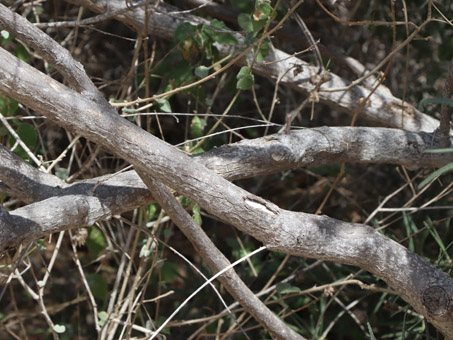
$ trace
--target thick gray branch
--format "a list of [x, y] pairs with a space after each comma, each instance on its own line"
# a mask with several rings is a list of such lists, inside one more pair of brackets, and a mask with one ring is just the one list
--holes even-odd
[[81, 63], [75, 61], [67, 49], [64, 48], [46, 34], [29, 23], [26, 19], [10, 10], [2, 4], [0, 4], [0, 29], [8, 31], [16, 36], [20, 40], [26, 42], [26, 45], [38, 51], [42, 57], [54, 66], [61, 73], [72, 88], [86, 97], [106, 106], [107, 104], [104, 98], [97, 89], [86, 74]]
[[[277, 134], [222, 146], [204, 153], [194, 155], [193, 159], [211, 169], [227, 180], [233, 180], [273, 174], [308, 166], [318, 166], [335, 163], [348, 162], [390, 164], [399, 164], [412, 169], [420, 167], [441, 167], [453, 162], [453, 153], [435, 154], [425, 153], [424, 150], [438, 147], [437, 140], [433, 141], [432, 134], [409, 132], [395, 129], [379, 128], [323, 127], [293, 131], [288, 134]], [[110, 206], [108, 210], [116, 214], [126, 211], [121, 205], [117, 206], [123, 199], [115, 200], [116, 195], [128, 197], [130, 203], [126, 206], [136, 208], [145, 202], [142, 196], [150, 196], [145, 187], [134, 171], [129, 171], [123, 174], [106, 176], [80, 181], [69, 186], [55, 176], [40, 171], [16, 156], [5, 147], [0, 144], [0, 180], [9, 187], [7, 191], [24, 201], [30, 203], [61, 195], [84, 195], [98, 185], [94, 194], [106, 204]]]
[[19, 198], [26, 203], [30, 203], [54, 196], [58, 195], [62, 189], [67, 185], [57, 177], [42, 171], [40, 171], [24, 161], [6, 148], [6, 147], [0, 144], [0, 179], [8, 188], [8, 192]]
[[[370, 98], [368, 104], [363, 107], [359, 117], [382, 126], [392, 127], [412, 131], [422, 131], [433, 132], [439, 125], [439, 121], [419, 111], [409, 103], [402, 103], [401, 99], [394, 97], [388, 89], [378, 90]], [[253, 73], [270, 79], [274, 82], [278, 80], [281, 75], [285, 75], [282, 80], [283, 84], [307, 96], [317, 88], [317, 68], [280, 50], [271, 50], [269, 55], [263, 63], [253, 63]], [[178, 9], [161, 2], [158, 8], [152, 11], [147, 19], [148, 25], [147, 32], [151, 35], [171, 40], [177, 27], [184, 22], [190, 22], [196, 25], [203, 23], [209, 25], [209, 21], [188, 13], [177, 13]], [[349, 91], [331, 92], [319, 92], [319, 101], [352, 115], [359, 108], [361, 101], [370, 94], [370, 90], [362, 86], [354, 86]], [[76, 3], [101, 13], [123, 9], [127, 4], [121, 0], [94, 0], [89, 2], [78, 0], [66, 0], [72, 3]], [[139, 32], [143, 32], [146, 15], [144, 8], [136, 8], [116, 18], [132, 26]], [[322, 85], [321, 89], [348, 87], [350, 82], [345, 80], [333, 73], [327, 71], [326, 76], [331, 80]], [[237, 52], [233, 47], [216, 44], [221, 56], [224, 57]], [[240, 61], [239, 65], [247, 65], [247, 58], [253, 59], [253, 55], [249, 55]], [[239, 41], [245, 41], [240, 34], [232, 32]], [[295, 65], [302, 66], [294, 73]]]
[[[438, 270], [420, 257], [366, 225], [345, 223], [328, 217], [287, 211], [234, 185], [171, 146], [142, 130], [128, 121], [119, 117], [113, 109], [107, 111], [104, 106], [94, 103], [63, 85], [39, 72], [0, 48], [0, 65], [0, 90], [11, 97], [37, 111], [66, 128], [76, 132], [97, 143], [133, 164], [136, 168], [180, 193], [192, 199], [209, 212], [261, 241], [271, 249], [300, 256], [312, 257], [356, 265], [372, 272], [384, 280], [397, 291], [420, 313], [424, 315], [446, 336], [453, 336], [453, 283], [448, 275]], [[46, 220], [46, 216], [25, 216], [30, 220], [38, 224], [33, 218]], [[81, 216], [75, 211], [64, 211], [65, 215]]]
[[[181, 230], [186, 236], [204, 260], [214, 272], [218, 272], [231, 264], [228, 260], [216, 247], [202, 229], [184, 209], [174, 197], [170, 190], [163, 184], [152, 179], [151, 177], [144, 175], [142, 178], [160, 205], [167, 213], [172, 220]], [[305, 339], [290, 328], [264, 305], [245, 284], [233, 269], [220, 276], [219, 279], [229, 292], [242, 306], [276, 338], [284, 340], [297, 339]]]

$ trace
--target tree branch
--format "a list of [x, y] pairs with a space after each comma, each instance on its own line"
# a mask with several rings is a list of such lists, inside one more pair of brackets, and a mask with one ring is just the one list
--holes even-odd
[[10, 10], [2, 4], [0, 4], [0, 28], [8, 31], [14, 34], [16, 38], [24, 42], [30, 47], [38, 51], [41, 56], [55, 67], [64, 77], [71, 88], [84, 95], [89, 99], [94, 101], [100, 104], [107, 105], [106, 100], [94, 85], [84, 71], [83, 65], [73, 59], [68, 50], [63, 47], [43, 32], [29, 23], [26, 19]]
[[[404, 103], [399, 99], [393, 96], [388, 89], [379, 89], [369, 97], [369, 105], [365, 105], [360, 114], [361, 118], [382, 126], [398, 128], [411, 131], [423, 131], [432, 132], [438, 127], [439, 121], [419, 111], [409, 103]], [[314, 91], [317, 87], [316, 75], [318, 68], [280, 50], [275, 49], [270, 51], [264, 63], [253, 63], [253, 73], [275, 81], [279, 79], [280, 75], [284, 74], [281, 84], [307, 95]], [[169, 40], [173, 39], [174, 32], [179, 25], [185, 22], [189, 22], [195, 25], [211, 23], [207, 20], [188, 13], [179, 13], [178, 9], [160, 1], [158, 8], [153, 8], [154, 14], [146, 16], [144, 8], [137, 8], [115, 18], [133, 27], [139, 32], [144, 32], [144, 23], [148, 22], [147, 33], [152, 35]], [[361, 101], [369, 95], [370, 90], [362, 86], [355, 86], [346, 91], [336, 92], [324, 92], [330, 88], [341, 88], [349, 86], [350, 82], [330, 72], [326, 72], [326, 77], [331, 80], [323, 84], [318, 94], [320, 102], [352, 115], [361, 106]], [[120, 0], [94, 0], [89, 2], [78, 0], [66, 0], [66, 1], [87, 7], [91, 10], [103, 13], [109, 11], [121, 10], [126, 6], [125, 2]], [[222, 58], [237, 52], [230, 46], [215, 44]], [[247, 65], [247, 58], [254, 59], [250, 53], [239, 62], [238, 66]], [[231, 31], [240, 44], [244, 42], [244, 38], [239, 33]], [[292, 72], [295, 66], [300, 66], [301, 72]]]
[[[436, 139], [433, 143], [432, 134], [410, 132], [394, 129], [376, 128], [325, 127], [292, 131], [288, 134], [277, 134], [222, 146], [200, 154], [192, 155], [193, 159], [230, 181], [252, 177], [268, 175], [309, 166], [319, 166], [336, 163], [347, 162], [386, 164], [399, 164], [411, 169], [422, 167], [441, 167], [453, 162], [453, 153], [424, 153], [428, 149], [434, 149], [441, 146]], [[124, 212], [122, 205], [126, 201], [131, 202], [123, 208], [133, 209], [146, 203], [150, 203], [152, 199], [141, 180], [133, 170], [120, 174], [108, 175], [81, 181], [68, 185], [53, 175], [42, 172], [25, 162], [5, 147], [0, 144], [0, 180], [8, 187], [8, 191], [26, 203], [30, 203], [61, 195], [96, 195], [114, 215]]]
[[[451, 115], [453, 111], [451, 108], [451, 105], [442, 104], [441, 109], [441, 114], [439, 128], [441, 136], [441, 147], [450, 147], [451, 143], [450, 138], [450, 127]], [[450, 65], [445, 84], [444, 89], [443, 97], [448, 99], [452, 99], [453, 95], [453, 60], [452, 58]]]
[[[215, 274], [231, 264], [225, 256], [220, 252], [201, 228], [176, 200], [170, 190], [164, 185], [145, 175], [140, 176], [157, 200], [160, 206], [166, 211], [168, 215], [190, 241], [194, 247]], [[270, 311], [254, 294], [245, 284], [233, 269], [227, 272], [218, 278], [226, 288], [231, 295], [260, 323], [275, 337], [282, 340], [291, 339], [305, 339], [296, 333]]]
[[[115, 110], [105, 110], [104, 106], [90, 101], [61, 84], [37, 71], [0, 48], [0, 59], [8, 62], [0, 62], [0, 90], [66, 128], [74, 131], [99, 144], [133, 164], [136, 168], [193, 200], [215, 216], [260, 240], [270, 249], [299, 256], [311, 257], [355, 265], [368, 270], [384, 280], [406, 299], [418, 312], [424, 315], [446, 336], [453, 336], [452, 305], [448, 303], [453, 299], [453, 282], [446, 274], [438, 270], [419, 256], [367, 226], [342, 222], [328, 217], [287, 211], [230, 183], [202, 165], [195, 162], [180, 151], [144, 131], [116, 114]], [[80, 216], [76, 211], [64, 211], [65, 216]], [[45, 216], [26, 216], [27, 219], [45, 219]]]

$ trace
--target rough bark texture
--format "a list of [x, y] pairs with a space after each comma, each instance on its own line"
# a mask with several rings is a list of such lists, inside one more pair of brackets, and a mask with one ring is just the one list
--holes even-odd
[[[368, 104], [361, 110], [360, 117], [373, 123], [388, 127], [400, 128], [405, 130], [433, 132], [440, 125], [437, 120], [421, 112], [409, 103], [404, 103], [399, 99], [393, 96], [389, 90], [382, 85], [375, 93], [371, 95]], [[283, 75], [282, 84], [307, 95], [314, 91], [317, 87], [318, 81], [317, 76], [318, 68], [307, 63], [282, 51], [276, 49], [270, 51], [270, 55], [266, 57], [265, 62], [253, 64], [253, 73], [267, 78], [275, 82]], [[326, 72], [325, 77], [330, 80], [322, 85], [318, 94], [320, 102], [353, 115], [359, 107], [361, 102], [369, 95], [371, 90], [362, 86], [354, 86], [349, 91], [326, 92], [322, 89], [341, 88], [351, 84], [332, 72]], [[184, 22], [189, 22], [195, 25], [202, 24], [209, 24], [209, 21], [188, 13], [178, 13], [178, 9], [161, 2], [158, 7], [153, 6], [149, 11], [147, 32], [151, 35], [169, 40], [173, 39], [174, 32], [178, 26]], [[126, 5], [124, 1], [118, 0], [97, 0], [91, 1], [71, 0], [67, 2], [78, 4], [101, 13], [123, 9]], [[144, 8], [137, 8], [118, 17], [117, 19], [133, 27], [139, 32], [145, 32], [144, 26], [146, 14]], [[217, 44], [218, 49], [222, 57], [237, 53], [233, 48]], [[240, 59], [239, 65], [247, 65], [247, 58], [253, 59], [252, 54]], [[244, 40], [240, 34], [232, 32], [238, 41]], [[298, 72], [293, 72], [295, 65], [299, 66]]]
[[[287, 211], [230, 183], [202, 165], [193, 161], [183, 153], [118, 116], [114, 110], [106, 111], [104, 106], [92, 102], [61, 84], [42, 74], [0, 48], [0, 60], [7, 61], [0, 64], [0, 90], [66, 128], [76, 132], [103, 146], [132, 163], [135, 167], [195, 201], [211, 213], [261, 241], [270, 248], [294, 255], [312, 257], [356, 265], [372, 272], [382, 278], [405, 298], [419, 312], [424, 315], [440, 330], [449, 337], [453, 334], [452, 311], [453, 284], [447, 274], [441, 272], [417, 255], [365, 225], [349, 224], [327, 217]], [[39, 226], [47, 221], [46, 216], [11, 214], [14, 218], [21, 219], [25, 218]], [[63, 211], [64, 215], [84, 216], [88, 211]], [[433, 300], [432, 295], [438, 300]]]
[[[161, 206], [166, 211], [169, 216], [180, 228], [198, 251], [208, 263], [208, 264], [214, 271], [219, 272], [230, 264], [228, 260], [215, 246], [210, 239], [201, 228], [176, 200], [170, 190], [164, 185], [152, 179], [151, 177], [144, 175], [142, 178]], [[235, 271], [231, 269], [218, 278], [225, 286], [231, 295], [242, 305], [249, 308], [257, 321], [266, 326], [269, 331], [274, 337], [286, 340], [295, 339], [305, 339], [284, 325], [283, 321], [270, 312], [267, 308], [253, 293], [238, 276]]]
[[[326, 164], [339, 155], [344, 160], [363, 162], [392, 162], [415, 167], [423, 161], [436, 166], [443, 165], [440, 157], [422, 154], [429, 144], [430, 135], [383, 129], [357, 130], [323, 128], [303, 131], [308, 138], [316, 138], [321, 147], [297, 149], [294, 142], [300, 142], [298, 132], [267, 137], [254, 142], [243, 142], [226, 150], [214, 151], [199, 157], [198, 162], [118, 116], [84, 76], [78, 77], [80, 66], [76, 64], [60, 68], [74, 91], [25, 64], [4, 50], [0, 48], [0, 90], [66, 128], [90, 139], [133, 164], [142, 173], [192, 199], [209, 212], [263, 242], [268, 248], [291, 254], [350, 264], [366, 269], [384, 280], [448, 337], [453, 337], [453, 283], [450, 277], [404, 247], [365, 225], [347, 223], [327, 217], [287, 211], [232, 184], [202, 164], [207, 159], [225, 160], [226, 177], [233, 179], [238, 172], [229, 161], [235, 159], [250, 160], [251, 154], [241, 152], [249, 148], [255, 152], [267, 143], [263, 157], [280, 169], [289, 169], [306, 164], [314, 164], [315, 155], [325, 155], [320, 164]], [[92, 182], [79, 183], [77, 195], [72, 195], [67, 187], [54, 178], [39, 174], [22, 164], [1, 147], [0, 154], [11, 166], [0, 165], [3, 183], [25, 201], [39, 201], [10, 212], [0, 209], [0, 250], [51, 232], [94, 223], [98, 219], [106, 219], [112, 216], [114, 208], [120, 206], [127, 210], [139, 205], [140, 201], [126, 202], [129, 189], [135, 194], [143, 188], [134, 184], [116, 187], [110, 179], [98, 187]], [[370, 120], [408, 129], [432, 131], [437, 125], [437, 121], [422, 114], [409, 105], [401, 107], [398, 100], [384, 90], [371, 96], [371, 103], [362, 113]], [[295, 62], [303, 64], [303, 72], [296, 74], [289, 73], [282, 79], [284, 83], [305, 93], [316, 91], [315, 69], [299, 60], [289, 59], [279, 64], [256, 64], [254, 71], [274, 79]], [[357, 108], [361, 99], [369, 93], [368, 89], [356, 86], [344, 93], [319, 92], [321, 101], [349, 112]], [[149, 22], [152, 32], [168, 38], [181, 19], [180, 15], [170, 16], [162, 6], [163, 15], [156, 13]], [[119, 18], [139, 28], [145, 13], [137, 9]], [[14, 16], [4, 16], [0, 26], [15, 31], [26, 23]], [[114, 6], [125, 5], [122, 1], [97, 1], [97, 8], [85, 0], [84, 5], [98, 10], [119, 9]], [[340, 87], [348, 84], [334, 74], [327, 74], [330, 79], [323, 87]], [[69, 56], [63, 52], [44, 56], [59, 65]], [[42, 193], [31, 196], [21, 194], [21, 190], [34, 191], [43, 186], [48, 186]], [[36, 42], [35, 48], [40, 49], [52, 46], [52, 42], [43, 37], [42, 45]], [[288, 55], [280, 51], [274, 51], [269, 60], [279, 60]], [[14, 179], [27, 181], [20, 190], [14, 186]], [[30, 30], [23, 35], [23, 39], [40, 33]], [[378, 149], [374, 146], [373, 138], [382, 138]], [[144, 194], [137, 196], [145, 202], [151, 198]], [[343, 137], [331, 136], [331, 132], [341, 133]], [[229, 50], [219, 47], [222, 53], [229, 54]], [[255, 164], [262, 158], [256, 157], [250, 164]], [[244, 177], [253, 175], [242, 169]], [[125, 181], [129, 174], [118, 176]], [[341, 139], [348, 135], [351, 141]], [[164, 190], [159, 195], [170, 194]], [[389, 149], [393, 152], [385, 152], [382, 148]]]

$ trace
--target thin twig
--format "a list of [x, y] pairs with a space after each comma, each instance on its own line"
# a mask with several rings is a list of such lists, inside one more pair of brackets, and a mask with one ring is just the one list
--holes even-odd
[[139, 7], [145, 6], [155, 1], [156, 0], [145, 0], [147, 1], [142, 1], [138, 3], [131, 6], [128, 6], [122, 9], [110, 12], [108, 12], [89, 18], [81, 20], [69, 21], [52, 22], [42, 23], [35, 23], [34, 26], [40, 28], [55, 28], [72, 27], [85, 26], [94, 24], [102, 22], [115, 17], [124, 13], [132, 10]]
[[[176, 200], [168, 187], [146, 175], [141, 177], [153, 195], [162, 207], [191, 242], [211, 268], [217, 273], [200, 288], [203, 287], [217, 277], [234, 297], [272, 334], [280, 339], [304, 339], [289, 328], [266, 307], [249, 289], [242, 281], [232, 269], [236, 263], [230, 264], [228, 260], [215, 246], [210, 239], [199, 226]], [[251, 256], [257, 252], [255, 251], [246, 256]], [[229, 275], [220, 275], [227, 271]], [[163, 324], [157, 332], [166, 324]], [[244, 258], [239, 261], [243, 262]], [[174, 314], [179, 310], [177, 309]]]
[[[452, 111], [453, 111], [450, 105], [442, 104], [441, 109], [440, 121], [439, 130], [441, 135], [440, 139], [440, 143], [441, 147], [450, 147], [450, 122]], [[453, 95], [453, 59], [451, 60], [449, 69], [447, 77], [445, 84], [443, 96], [444, 98], [451, 99]]]

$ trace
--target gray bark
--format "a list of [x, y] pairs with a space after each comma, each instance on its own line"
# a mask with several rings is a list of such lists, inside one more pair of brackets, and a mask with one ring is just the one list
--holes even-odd
[[[175, 148], [149, 134], [122, 118], [98, 96], [97, 91], [84, 82], [85, 78], [67, 77], [70, 84], [78, 93], [39, 72], [0, 48], [0, 90], [66, 128], [88, 138], [128, 161], [143, 173], [192, 199], [214, 215], [263, 242], [268, 248], [290, 254], [346, 263], [366, 269], [384, 280], [449, 338], [453, 336], [452, 308], [453, 284], [449, 276], [436, 268], [420, 257], [366, 225], [346, 223], [327, 217], [287, 211], [232, 184], [199, 162], [195, 161]], [[113, 214], [109, 206], [97, 196], [99, 187], [94, 188], [93, 184], [80, 188], [81, 192], [74, 196], [65, 193], [58, 182], [47, 176], [36, 176], [32, 181], [49, 183], [49, 190], [59, 191], [59, 196], [53, 196], [10, 212], [0, 211], [0, 244], [4, 249], [13, 244], [7, 240], [25, 241], [50, 232], [93, 223], [97, 218], [105, 219]], [[363, 112], [370, 120], [387, 122], [392, 126], [403, 126], [408, 129], [432, 131], [432, 127], [438, 124], [435, 120], [407, 107], [402, 112], [398, 100], [382, 90], [371, 97], [371, 106]], [[305, 160], [300, 156], [292, 158], [295, 152], [290, 148], [293, 135], [280, 135], [258, 141], [272, 144], [274, 140], [286, 143], [288, 152], [272, 145], [267, 153], [273, 163], [301, 164], [312, 161], [314, 154], [305, 153]], [[339, 98], [336, 93], [320, 92], [321, 101], [348, 111], [356, 108], [360, 99], [368, 93], [366, 88], [354, 87]], [[395, 145], [395, 151], [401, 145], [407, 149], [399, 156], [412, 155], [413, 159], [423, 159], [422, 152], [427, 146], [429, 135], [400, 132], [404, 142]], [[303, 64], [304, 72], [291, 78], [284, 78], [284, 82], [306, 93], [314, 90], [313, 77], [315, 70], [311, 66]], [[364, 148], [357, 145], [351, 159], [367, 162], [376, 158], [377, 150], [369, 146]], [[273, 67], [254, 70], [258, 73], [263, 71], [273, 80], [283, 69]], [[329, 73], [331, 80], [322, 86], [342, 86], [346, 82]], [[328, 140], [327, 144], [333, 154], [345, 152], [349, 149], [335, 148], [337, 140]], [[351, 139], [362, 143], [367, 138], [360, 135], [360, 130], [350, 130]], [[68, 77], [79, 66], [74, 65], [68, 70], [62, 67], [59, 71]], [[127, 19], [139, 26], [140, 12]], [[308, 130], [315, 134], [329, 134], [329, 129]], [[0, 26], [18, 29], [7, 22], [0, 22]], [[46, 55], [48, 59], [55, 58], [57, 63], [62, 55]], [[390, 137], [389, 130], [372, 130]], [[275, 52], [273, 58], [282, 58], [283, 54]], [[392, 159], [389, 153], [384, 153], [383, 159]], [[20, 192], [9, 182], [12, 192]], [[389, 114], [401, 115], [395, 121]], [[45, 194], [29, 200], [41, 199], [50, 193]], [[403, 119], [409, 112], [410, 123]], [[286, 71], [291, 65], [282, 63]], [[393, 145], [382, 141], [387, 148]], [[35, 191], [36, 187], [24, 187]], [[165, 27], [159, 20], [159, 27]], [[36, 45], [38, 49], [47, 47]]]
[[[178, 150], [144, 131], [116, 114], [115, 110], [106, 111], [104, 106], [91, 101], [54, 80], [42, 74], [0, 48], [0, 71], [0, 90], [66, 128], [86, 137], [132, 163], [136, 168], [196, 202], [209, 212], [263, 242], [268, 248], [295, 255], [331, 260], [358, 266], [374, 273], [384, 280], [406, 299], [418, 312], [424, 315], [441, 331], [449, 337], [453, 334], [451, 307], [449, 303], [453, 296], [453, 285], [451, 279], [419, 256], [367, 226], [342, 222], [328, 217], [287, 211], [232, 184]], [[26, 215], [27, 219], [39, 225], [46, 221], [46, 216]], [[63, 211], [64, 215], [87, 215], [87, 210], [77, 211]], [[21, 218], [19, 214], [10, 214], [15, 218]], [[3, 239], [9, 235], [2, 234]]]

